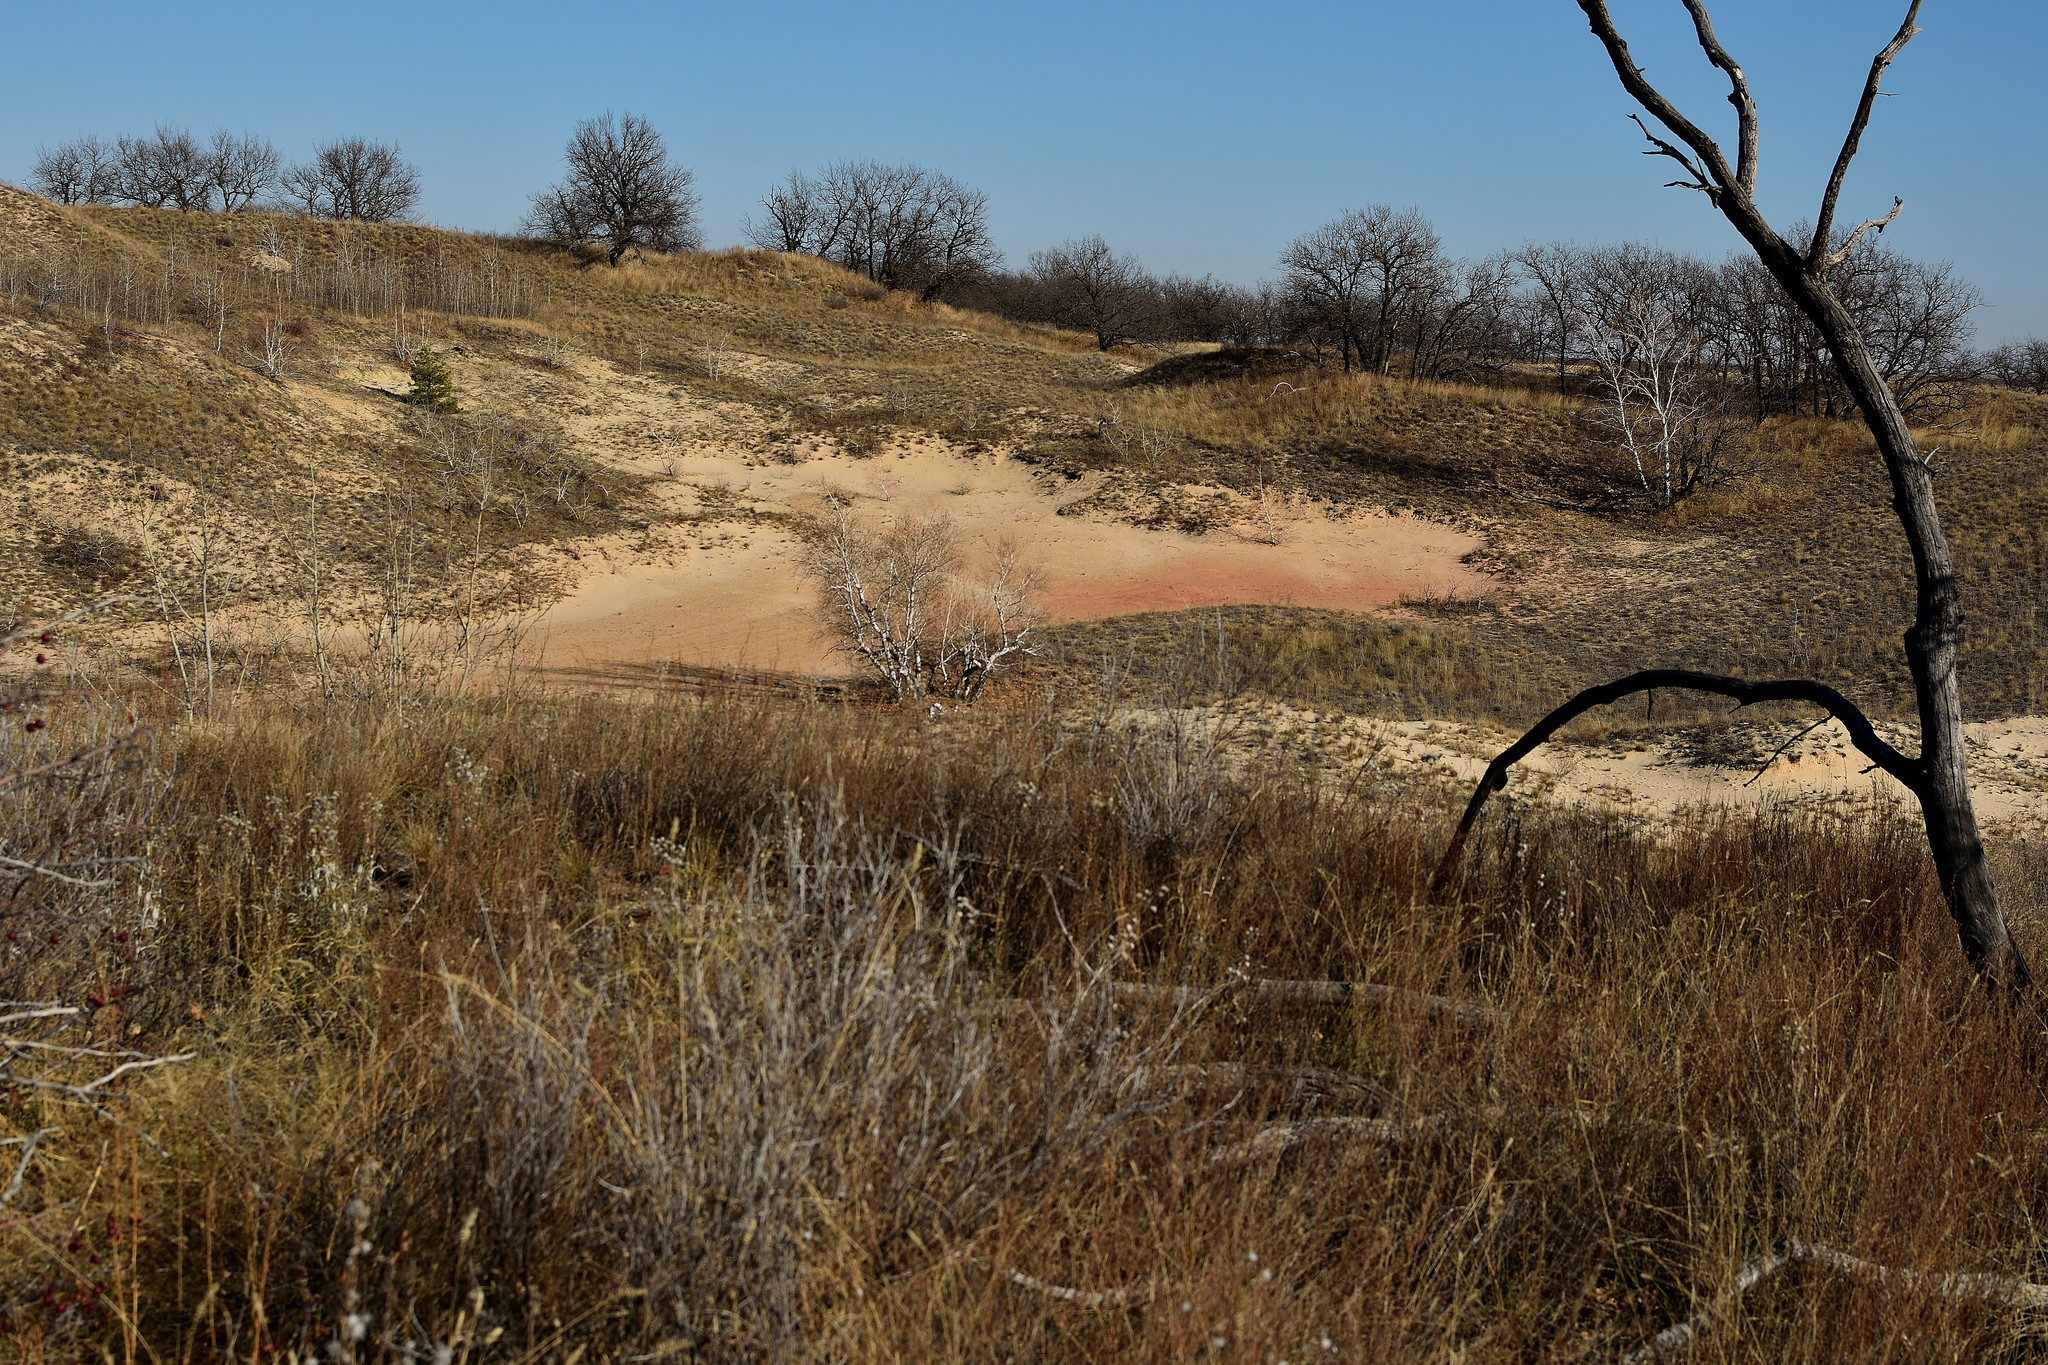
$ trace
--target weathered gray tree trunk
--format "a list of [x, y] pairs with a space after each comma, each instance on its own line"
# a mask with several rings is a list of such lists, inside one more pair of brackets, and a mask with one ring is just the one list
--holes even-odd
[[1754, 203], [1759, 128], [1756, 110], [1741, 69], [1718, 42], [1703, 0], [1683, 0], [1707, 59], [1727, 76], [1738, 121], [1738, 164], [1731, 170], [1720, 147], [1658, 92], [1635, 66], [1603, 0], [1578, 0], [1628, 93], [1684, 146], [1657, 137], [1637, 118], [1656, 155], [1680, 162], [1690, 177], [1673, 185], [1701, 191], [1737, 230], [1825, 338], [1836, 370], [1865, 417], [1889, 475], [1895, 509], [1912, 551], [1918, 610], [1903, 643], [1916, 690], [1922, 751], [1899, 776], [1920, 802], [1935, 868], [1969, 961], [1988, 981], [2017, 992], [2029, 985], [2029, 969], [2009, 933], [1988, 869], [1974, 811], [1966, 764], [1957, 664], [1964, 616], [1956, 570], [1933, 497], [1932, 471], [1917, 449], [1904, 413], [1879, 371], [1855, 323], [1829, 285], [1828, 276], [1869, 230], [1881, 231], [1901, 211], [1898, 199], [1887, 216], [1865, 222], [1835, 248], [1834, 215], [1842, 183], [1867, 124], [1884, 70], [1914, 34], [1919, 0], [1913, 0], [1898, 33], [1873, 61], [1862, 97], [1826, 189], [1811, 243], [1802, 251], [1774, 230]]

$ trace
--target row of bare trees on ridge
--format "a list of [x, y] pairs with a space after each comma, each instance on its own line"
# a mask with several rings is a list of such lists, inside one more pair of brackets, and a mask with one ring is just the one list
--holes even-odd
[[[1037, 251], [1013, 271], [994, 242], [987, 194], [937, 169], [846, 159], [809, 175], [796, 170], [766, 194], [742, 231], [754, 246], [826, 258], [886, 288], [1091, 334], [1099, 346], [1190, 341], [1297, 348], [1315, 362], [1427, 380], [1482, 379], [1515, 365], [1554, 364], [1561, 390], [1592, 390], [1617, 411], [1632, 406], [1662, 428], [1726, 410], [1756, 422], [1775, 414], [1847, 415], [1855, 410], [1817, 329], [1752, 255], [1715, 261], [1641, 245], [1529, 244], [1476, 259], [1453, 259], [1421, 209], [1375, 204], [1345, 212], [1291, 241], [1278, 257], [1278, 277], [1253, 286], [1151, 271], [1095, 234]], [[390, 221], [410, 217], [419, 199], [419, 174], [391, 145], [350, 138], [319, 145], [311, 162], [287, 168], [266, 139], [217, 131], [208, 143], [162, 124], [149, 137], [82, 138], [39, 153], [30, 185], [53, 200], [233, 212], [260, 205], [339, 219]], [[1982, 296], [1949, 266], [1912, 260], [1869, 235], [1834, 273], [1835, 287], [1906, 413], [1934, 421], [1970, 385], [1986, 381], [2048, 391], [2048, 343], [2031, 340], [1974, 353], [1970, 319]], [[578, 123], [564, 151], [565, 177], [534, 196], [524, 229], [538, 240], [598, 251], [613, 266], [628, 254], [702, 249], [695, 180], [646, 118], [608, 113]], [[1669, 464], [1643, 488], [1666, 504], [1692, 486], [1698, 474]]]
[[306, 162], [286, 166], [274, 144], [259, 135], [217, 130], [203, 143], [186, 128], [159, 123], [151, 134], [104, 139], [93, 133], [53, 147], [38, 147], [28, 186], [57, 203], [123, 205], [233, 214], [261, 206], [319, 217], [377, 222], [401, 221], [412, 216], [422, 191], [419, 171], [401, 158], [399, 146], [353, 136], [320, 143]]

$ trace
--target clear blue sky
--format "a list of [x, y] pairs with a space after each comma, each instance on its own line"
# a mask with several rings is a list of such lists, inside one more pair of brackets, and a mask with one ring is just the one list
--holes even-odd
[[[425, 174], [424, 216], [454, 227], [508, 229], [520, 219], [527, 194], [556, 176], [561, 145], [575, 119], [611, 107], [650, 116], [698, 177], [708, 241], [730, 243], [760, 192], [790, 169], [850, 156], [911, 160], [947, 170], [990, 193], [999, 242], [1013, 261], [1065, 237], [1098, 231], [1155, 269], [1258, 279], [1287, 240], [1343, 208], [1375, 201], [1421, 205], [1455, 253], [1477, 254], [1532, 238], [1641, 239], [1718, 254], [1739, 244], [1698, 195], [1657, 188], [1670, 175], [1645, 158], [1611, 70], [1570, 0], [1307, 3], [865, 3], [532, 5], [518, 2], [385, 5], [369, 0], [348, 7], [256, 4], [8, 5], [6, 80], [0, 84], [0, 178], [25, 178], [36, 143], [178, 123], [263, 131], [295, 158], [320, 137], [356, 133], [399, 141]], [[1896, 64], [1841, 210], [1851, 220], [1908, 201], [1887, 241], [1918, 257], [1951, 260], [1986, 293], [1981, 339], [2048, 332], [2048, 274], [2041, 254], [2048, 6], [2005, 0], [1928, 0], [1919, 36]], [[1810, 215], [1869, 61], [1904, 14], [1898, 0], [1720, 0], [1714, 7], [1722, 37], [1750, 74], [1762, 108], [1765, 207], [1783, 222]], [[1614, 10], [1652, 76], [1718, 127], [1729, 110], [1691, 43], [1679, 0], [1614, 0]]]

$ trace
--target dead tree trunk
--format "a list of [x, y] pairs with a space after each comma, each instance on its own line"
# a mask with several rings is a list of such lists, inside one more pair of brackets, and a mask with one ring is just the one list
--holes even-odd
[[[2016, 993], [2029, 985], [2029, 969], [2009, 933], [1990, 875], [1975, 816], [1966, 766], [1957, 668], [1963, 613], [1956, 570], [1933, 497], [1931, 468], [1917, 450], [1904, 412], [1880, 373], [1857, 327], [1828, 282], [1829, 271], [1842, 263], [1869, 230], [1881, 232], [1903, 208], [1898, 198], [1887, 215], [1864, 222], [1835, 247], [1834, 217], [1841, 187], [1870, 116], [1885, 69], [1914, 34], [1919, 0], [1912, 1], [1897, 34], [1874, 58], [1854, 117], [1823, 195], [1811, 242], [1802, 251], [1767, 222], [1755, 203], [1758, 144], [1757, 111], [1742, 71], [1716, 37], [1704, 0], [1683, 0], [1704, 55], [1727, 78], [1738, 121], [1737, 159], [1732, 169], [1721, 147], [1650, 84], [1633, 60], [1603, 0], [1578, 0], [1626, 92], [1678, 142], [1660, 137], [1633, 114], [1653, 148], [1644, 154], [1674, 159], [1687, 173], [1671, 186], [1699, 190], [1728, 219], [1825, 339], [1838, 375], [1865, 417], [1890, 477], [1894, 507], [1911, 548], [1917, 585], [1917, 617], [1903, 640], [1914, 684], [1922, 741], [1909, 772], [1895, 772], [1919, 800], [1940, 884], [1971, 966], [1990, 982]], [[1491, 770], [1466, 819], [1472, 818], [1496, 776]], [[1792, 685], [1813, 701], [1817, 683]]]

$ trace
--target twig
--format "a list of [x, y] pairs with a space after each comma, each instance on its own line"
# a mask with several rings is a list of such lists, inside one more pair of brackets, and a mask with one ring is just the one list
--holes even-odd
[[[1008, 1283], [1044, 1296], [1092, 1310], [1108, 1307], [1141, 1306], [1150, 1302], [1157, 1296], [1163, 1282], [1155, 1278], [1138, 1287], [1092, 1291], [1077, 1289], [1043, 1280], [1020, 1271], [1006, 1268], [999, 1272]], [[991, 1270], [996, 1269], [990, 1263], [968, 1254], [958, 1253], [961, 1258]]]
[[77, 1016], [84, 1012], [81, 1006], [46, 1005], [31, 1005], [26, 1011], [0, 1016], [0, 1027], [42, 1019]]
[[1448, 1127], [1455, 1116], [1443, 1112], [1404, 1122], [1395, 1120], [1352, 1117], [1320, 1118], [1265, 1125], [1249, 1140], [1209, 1153], [1206, 1164], [1215, 1169], [1242, 1165], [1313, 1142], [1354, 1138], [1391, 1145], [1433, 1135]]
[[57, 871], [51, 867], [13, 858], [5, 855], [0, 855], [0, 865], [48, 878], [66, 885], [82, 889], [93, 890], [103, 889], [116, 885], [112, 879], [98, 880], [87, 880], [73, 877]]
[[23, 1137], [4, 1140], [0, 1145], [13, 1145], [19, 1142], [24, 1148], [14, 1173], [4, 1190], [0, 1190], [0, 1207], [7, 1205], [18, 1193], [40, 1140], [61, 1131], [55, 1128], [44, 1128]]
[[1182, 1064], [1163, 1068], [1155, 1074], [1164, 1082], [1189, 1086], [1206, 1084], [1224, 1088], [1248, 1089], [1262, 1085], [1284, 1085], [1296, 1090], [1313, 1090], [1325, 1092], [1350, 1091], [1384, 1102], [1392, 1098], [1381, 1084], [1370, 1078], [1322, 1067], [1276, 1067], [1237, 1063]]
[[1746, 787], [1752, 785], [1760, 779], [1774, 762], [1795, 744], [1832, 720], [1833, 716], [1825, 716], [1802, 730], [1779, 746], [1744, 785]]
[[80, 1084], [67, 1083], [22, 1076], [6, 1070], [0, 1070], [0, 1085], [21, 1086], [64, 1094], [91, 1103], [96, 1097], [96, 1093], [123, 1075], [133, 1072], [186, 1062], [199, 1056], [195, 1052], [125, 1062], [95, 1080]]
[[1822, 1245], [1791, 1238], [1782, 1249], [1751, 1259], [1738, 1270], [1734, 1283], [1697, 1314], [1662, 1331], [1648, 1343], [1622, 1357], [1623, 1365], [1670, 1360], [1690, 1350], [1723, 1318], [1748, 1291], [1796, 1262], [1813, 1261], [1856, 1279], [1955, 1300], [1987, 1300], [2014, 1308], [2048, 1309], [2048, 1286], [1984, 1273], [1928, 1273], [1877, 1264]]
[[1226, 996], [1262, 1004], [1288, 1004], [1339, 1007], [1359, 998], [1385, 1004], [1413, 1006], [1428, 1014], [1449, 1015], [1462, 1024], [1499, 1026], [1505, 1017], [1493, 1009], [1419, 991], [1373, 983], [1306, 980], [1259, 980], [1210, 988], [1161, 986], [1138, 983], [1115, 983], [1111, 990], [1117, 1000], [1134, 1002], [1171, 1001], [1177, 1008]]
[[[1251, 1139], [1210, 1153], [1206, 1161], [1213, 1167], [1232, 1167], [1313, 1142], [1357, 1140], [1393, 1145], [1441, 1133], [1462, 1120], [1497, 1124], [1508, 1120], [1560, 1122], [1585, 1131], [1610, 1124], [1688, 1138], [1695, 1132], [1677, 1124], [1589, 1110], [1554, 1108], [1518, 1113], [1503, 1106], [1490, 1106], [1465, 1112], [1444, 1111], [1405, 1121], [1356, 1117], [1326, 1117], [1266, 1124]], [[1739, 1156], [1748, 1146], [1741, 1136], [1720, 1137], [1700, 1129], [1697, 1134], [1707, 1145]]]

